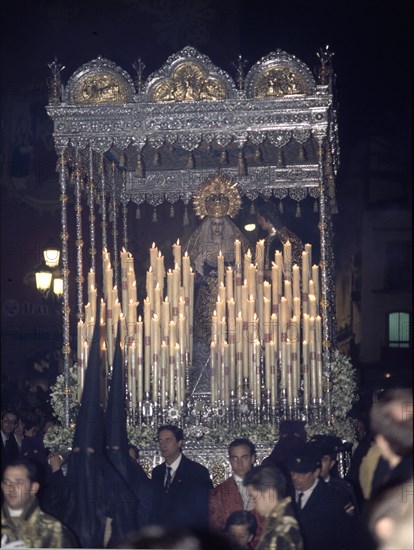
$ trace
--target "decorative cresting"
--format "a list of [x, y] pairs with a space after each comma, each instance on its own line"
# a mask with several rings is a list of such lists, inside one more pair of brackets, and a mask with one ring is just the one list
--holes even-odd
[[175, 102], [209, 100], [222, 100], [235, 95], [236, 91], [235, 84], [227, 73], [214, 66], [208, 58], [193, 48], [187, 47], [174, 55], [170, 56], [162, 68], [148, 78], [146, 90], [151, 102]]
[[135, 92], [134, 85], [132, 80], [128, 73], [114, 63], [99, 56], [99, 57], [84, 65], [74, 73], [68, 83], [67, 88], [68, 92], [67, 103], [86, 104], [126, 103], [132, 102]]
[[288, 54], [282, 50], [278, 49], [260, 60], [251, 68], [246, 78], [245, 84], [246, 96], [257, 99], [276, 98], [296, 94], [310, 95], [315, 93], [315, 81], [308, 67], [294, 56]]
[[194, 208], [196, 215], [202, 219], [206, 216], [220, 217], [224, 216], [235, 217], [238, 213], [241, 207], [241, 199], [239, 190], [236, 182], [229, 176], [224, 174], [216, 173], [205, 180], [200, 184], [195, 193], [193, 199]]

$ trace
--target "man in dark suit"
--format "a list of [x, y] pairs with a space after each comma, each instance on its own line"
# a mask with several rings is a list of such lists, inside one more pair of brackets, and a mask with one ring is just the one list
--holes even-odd
[[152, 472], [152, 481], [154, 492], [154, 503], [152, 517], [152, 523], [172, 528], [208, 528], [208, 505], [210, 492], [213, 487], [207, 468], [189, 459], [182, 453], [183, 437], [183, 429], [173, 425], [163, 425], [158, 428], [158, 439], [161, 456], [165, 459], [164, 463], [154, 468]]
[[321, 470], [320, 451], [311, 445], [308, 444], [292, 453], [288, 461], [288, 466], [293, 484], [291, 496], [295, 506], [298, 520], [302, 533], [305, 550], [356, 550], [363, 547], [360, 524], [353, 507], [349, 507], [349, 495], [337, 486], [330, 483], [325, 483], [320, 476]]
[[19, 455], [19, 447], [16, 439], [14, 435], [14, 431], [18, 423], [18, 414], [12, 410], [7, 410], [2, 412], [1, 419], [1, 435], [2, 441], [1, 464], [2, 473], [9, 463], [17, 459]]

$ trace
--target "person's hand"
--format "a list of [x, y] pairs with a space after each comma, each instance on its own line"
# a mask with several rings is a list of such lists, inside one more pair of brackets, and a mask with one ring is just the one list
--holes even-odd
[[11, 549], [18, 548], [27, 548], [22, 540], [19, 540], [8, 542], [8, 537], [4, 533], [1, 538], [1, 548]]

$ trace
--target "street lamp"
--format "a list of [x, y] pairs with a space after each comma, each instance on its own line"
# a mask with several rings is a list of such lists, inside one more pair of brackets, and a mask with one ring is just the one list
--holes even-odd
[[44, 298], [48, 298], [51, 292], [51, 290], [58, 300], [63, 296], [63, 279], [60, 270], [58, 268], [60, 256], [60, 250], [52, 246], [47, 248], [43, 251], [43, 255], [46, 266], [46, 268], [43, 267], [35, 273], [36, 284], [36, 288], [40, 291]]

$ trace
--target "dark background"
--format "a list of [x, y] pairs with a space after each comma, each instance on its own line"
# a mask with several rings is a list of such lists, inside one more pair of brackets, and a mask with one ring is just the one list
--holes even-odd
[[[370, 178], [369, 150], [373, 141], [379, 149], [386, 180], [402, 189], [411, 203], [411, 20], [408, 1], [380, 2], [344, 0], [284, 1], [165, 0], [161, 1], [119, 0], [96, 2], [27, 0], [5, 5], [1, 19], [1, 225], [2, 381], [20, 386], [33, 378], [35, 386], [44, 377], [46, 386], [59, 368], [56, 351], [60, 344], [60, 316], [51, 303], [43, 303], [35, 288], [33, 274], [41, 258], [41, 250], [51, 236], [59, 238], [59, 208], [55, 153], [53, 148], [52, 125], [46, 114], [48, 65], [55, 58], [66, 67], [61, 76], [65, 83], [76, 69], [99, 55], [111, 59], [133, 76], [132, 62], [140, 57], [145, 65], [144, 77], [160, 68], [169, 56], [187, 45], [195, 47], [215, 64], [235, 77], [234, 63], [240, 53], [248, 62], [247, 69], [262, 57], [279, 48], [299, 58], [312, 69], [318, 62], [316, 52], [328, 43], [332, 48], [339, 110], [341, 165], [337, 180], [338, 214], [335, 218], [335, 243], [338, 266], [347, 264], [353, 241], [360, 238], [361, 210], [366, 190], [363, 182]], [[151, 236], [139, 223], [136, 236], [142, 250], [157, 237], [167, 239], [161, 224], [151, 226]], [[151, 214], [144, 210], [144, 222]]]

